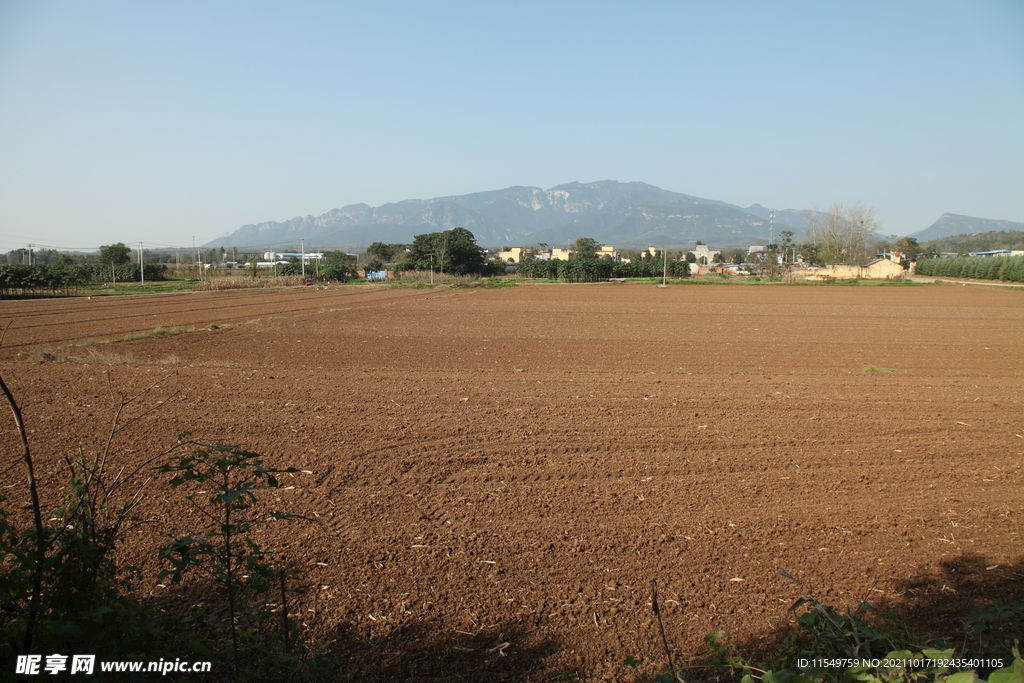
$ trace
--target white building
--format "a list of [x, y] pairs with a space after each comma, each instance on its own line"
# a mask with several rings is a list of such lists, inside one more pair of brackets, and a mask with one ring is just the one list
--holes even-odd
[[688, 253], [693, 253], [696, 258], [696, 262], [707, 264], [715, 262], [715, 260], [721, 252], [710, 250], [708, 246], [703, 244], [699, 244]]
[[289, 258], [304, 259], [307, 263], [311, 261], [318, 261], [324, 259], [324, 254], [320, 252], [294, 253], [266, 252], [263, 256], [264, 261], [270, 262], [277, 261], [284, 261]]

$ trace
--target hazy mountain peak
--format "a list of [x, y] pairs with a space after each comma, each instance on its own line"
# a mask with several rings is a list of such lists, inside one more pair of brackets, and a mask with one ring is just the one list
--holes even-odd
[[960, 234], [970, 234], [986, 232], [1019, 231], [1024, 230], [1024, 223], [980, 218], [952, 213], [943, 213], [938, 220], [926, 229], [909, 234], [920, 242], [939, 239]]
[[[719, 200], [705, 199], [667, 190], [639, 181], [623, 183], [611, 179], [583, 183], [575, 181], [547, 188], [524, 186], [428, 199], [407, 199], [374, 207], [363, 203], [347, 205], [318, 216], [299, 216], [284, 222], [269, 221], [241, 227], [226, 239], [232, 244], [252, 247], [306, 239], [307, 246], [327, 247], [376, 243], [410, 243], [415, 235], [458, 227], [470, 229], [482, 246], [526, 245], [541, 242], [560, 244], [584, 235], [618, 247], [644, 248], [650, 243], [674, 248], [691, 247], [697, 239], [720, 249], [766, 243], [769, 232], [769, 209], [756, 202], [745, 209]], [[946, 212], [931, 228], [912, 235], [922, 240], [935, 238], [924, 234], [941, 225], [942, 235], [994, 229], [1021, 229], [1023, 224], [972, 218]], [[784, 230], [794, 231], [798, 242], [805, 227], [803, 209], [777, 209], [774, 237]], [[221, 246], [222, 241], [209, 242], [208, 247]]]

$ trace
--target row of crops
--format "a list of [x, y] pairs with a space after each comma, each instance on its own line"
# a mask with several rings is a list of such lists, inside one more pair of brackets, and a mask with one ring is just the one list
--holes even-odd
[[916, 274], [921, 276], [967, 278], [1016, 282], [1024, 282], [1024, 256], [973, 256], [965, 257], [938, 258], [919, 260], [916, 267]]
[[143, 272], [137, 264], [123, 264], [112, 267], [108, 265], [84, 265], [62, 266], [50, 264], [38, 264], [34, 265], [0, 265], [0, 299], [25, 298], [48, 296], [72, 296], [82, 287], [90, 283], [103, 282], [139, 282], [144, 271], [146, 281], [163, 280], [167, 269], [164, 264], [146, 264]]
[[[542, 278], [559, 279], [571, 282], [591, 282], [614, 278], [662, 277], [666, 266], [662, 261], [646, 261], [618, 262], [602, 259], [583, 259], [567, 260], [549, 259], [545, 260], [524, 261], [516, 265], [516, 275], [533, 278]], [[674, 278], [689, 277], [689, 264], [681, 261], [668, 261], [667, 266], [667, 275]]]

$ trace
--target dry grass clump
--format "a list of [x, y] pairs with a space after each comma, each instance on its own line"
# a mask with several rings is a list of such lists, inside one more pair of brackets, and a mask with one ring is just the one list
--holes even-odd
[[[251, 274], [214, 277], [195, 283], [193, 291], [214, 291], [240, 289], [294, 287], [305, 285], [305, 280], [301, 275], [287, 276], [261, 276], [254, 279]], [[482, 280], [481, 276], [474, 274], [463, 275], [443, 274], [436, 271], [432, 273], [428, 271], [411, 271], [393, 272], [387, 280], [354, 280], [349, 282], [366, 285], [417, 286], [438, 285], [467, 286]], [[316, 279], [311, 272], [305, 279]], [[317, 285], [322, 286], [327, 283], [321, 282]]]
[[134, 363], [138, 362], [133, 354], [114, 351], [107, 348], [98, 348], [94, 346], [87, 346], [83, 347], [73, 347], [59, 348], [47, 347], [37, 350], [36, 359], [43, 362], [82, 363], [107, 364], [121, 364]]
[[135, 354], [129, 353], [119, 352], [107, 349], [101, 349], [94, 347], [89, 347], [85, 349], [86, 353], [80, 362], [104, 364], [127, 364], [136, 362]]
[[305, 281], [301, 275], [290, 276], [260, 277], [253, 278], [250, 274], [234, 276], [214, 277], [195, 283], [193, 291], [214, 291], [238, 289], [271, 288], [298, 286], [304, 285]]
[[[169, 329], [158, 327], [152, 331], [129, 334], [118, 338], [98, 339], [91, 339], [58, 347], [47, 345], [37, 348], [34, 353], [35, 360], [42, 362], [89, 363], [108, 364], [133, 364], [141, 362], [176, 365], [182, 362], [177, 356], [172, 355], [158, 361], [140, 361], [131, 353], [114, 351], [110, 347], [119, 342], [171, 335], [175, 335], [196, 332], [196, 328], [173, 327]], [[220, 326], [211, 325], [208, 330], [222, 329]]]
[[158, 360], [141, 360], [131, 353], [115, 351], [107, 347], [87, 346], [89, 347], [70, 347], [61, 349], [50, 347], [39, 350], [36, 354], [36, 361], [45, 362], [76, 363], [110, 365], [120, 364], [173, 365], [184, 365], [183, 361], [179, 356], [172, 354]]
[[432, 281], [434, 285], [442, 284], [466, 285], [482, 280], [481, 276], [476, 274], [458, 275], [428, 271], [407, 271], [395, 272], [389, 280], [375, 282], [395, 284], [430, 284]]

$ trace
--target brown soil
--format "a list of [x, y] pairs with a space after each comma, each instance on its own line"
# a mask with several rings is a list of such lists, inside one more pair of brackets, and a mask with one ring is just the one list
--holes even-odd
[[[777, 572], [784, 567], [825, 602], [841, 607], [862, 600], [903, 608], [914, 625], [957, 633], [967, 609], [983, 601], [1024, 598], [1024, 395], [1024, 291], [967, 287], [654, 286], [605, 284], [426, 290], [359, 287], [0, 303], [1, 319], [15, 319], [3, 343], [3, 375], [21, 402], [52, 507], [60, 494], [59, 455], [99, 449], [111, 419], [112, 391], [131, 394], [157, 383], [130, 416], [164, 402], [117, 437], [117, 462], [134, 462], [173, 445], [177, 433], [248, 446], [278, 465], [308, 469], [270, 500], [316, 521], [267, 528], [262, 541], [304, 574], [310, 589], [294, 608], [313, 637], [344, 652], [338, 675], [363, 680], [548, 680], [557, 672], [618, 677], [629, 654], [654, 666], [664, 659], [651, 608], [651, 581], [658, 580], [668, 640], [683, 659], [702, 655], [704, 635], [721, 627], [746, 643], [771, 643], [789, 621], [787, 609], [802, 590]], [[135, 533], [126, 549], [153, 577], [158, 569], [150, 551], [166, 532], [194, 531], [198, 520], [162, 481], [153, 482], [145, 512], [160, 524]], [[59, 350], [60, 345], [154, 331], [195, 327], [195, 332]], [[3, 445], [6, 463], [18, 454], [11, 430]], [[1, 485], [17, 485], [19, 470], [6, 470]]]

